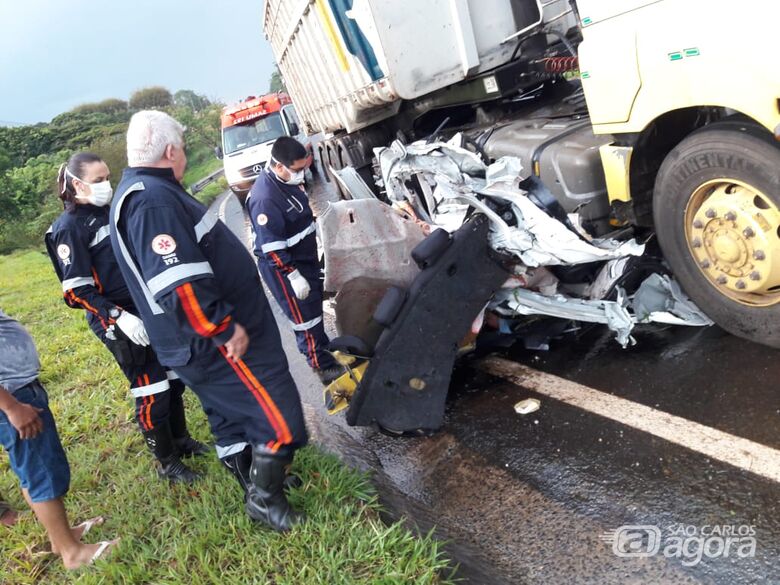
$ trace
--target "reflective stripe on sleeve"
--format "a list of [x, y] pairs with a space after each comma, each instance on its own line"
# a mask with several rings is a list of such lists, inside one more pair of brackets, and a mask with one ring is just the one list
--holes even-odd
[[147, 284], [152, 294], [156, 295], [171, 285], [183, 280], [196, 276], [209, 275], [213, 275], [213, 270], [208, 262], [198, 262], [196, 263], [188, 263], [176, 265], [170, 268], [150, 279]]
[[214, 227], [219, 220], [209, 213], [207, 212], [195, 226], [194, 229], [196, 237], [198, 244], [204, 236]]
[[95, 235], [90, 242], [88, 246], [91, 248], [97, 245], [105, 239], [110, 236], [110, 225], [105, 225], [98, 230]]
[[249, 444], [245, 442], [241, 442], [226, 446], [215, 445], [217, 455], [221, 459], [240, 452]]
[[90, 285], [95, 286], [95, 281], [93, 277], [75, 277], [77, 278], [72, 278], [62, 281], [63, 292], [67, 292], [69, 290], [74, 289], [78, 287]]
[[286, 249], [288, 246], [286, 241], [274, 241], [261, 245], [261, 251], [265, 254], [275, 251]]
[[322, 316], [319, 316], [314, 319], [303, 323], [293, 323], [291, 328], [295, 331], [306, 331], [312, 328], [322, 322]]
[[171, 370], [167, 370], [166, 372], [166, 376], [168, 380], [178, 380], [179, 378], [178, 374]]
[[307, 228], [297, 234], [294, 235], [287, 239], [287, 246], [291, 247], [297, 244], [309, 235], [316, 232], [316, 223], [312, 222]]
[[292, 247], [300, 242], [309, 235], [316, 232], [316, 223], [312, 222], [307, 228], [285, 240], [280, 240], [267, 243], [261, 246], [261, 251], [266, 254], [272, 252]]
[[[124, 241], [118, 229], [116, 237], [119, 244], [120, 252], [125, 261], [133, 274], [143, 294], [152, 313], [156, 315], [163, 314], [164, 311], [154, 299], [149, 289], [143, 279], [137, 266]], [[122, 206], [126, 197], [130, 194], [136, 191], [140, 191], [145, 189], [144, 183], [140, 181], [131, 185], [125, 192], [121, 194], [115, 208], [113, 217], [114, 225], [118, 226], [120, 221]]]
[[170, 389], [169, 382], [166, 380], [165, 380], [142, 386], [131, 388], [131, 394], [136, 398], [158, 394], [166, 391]]

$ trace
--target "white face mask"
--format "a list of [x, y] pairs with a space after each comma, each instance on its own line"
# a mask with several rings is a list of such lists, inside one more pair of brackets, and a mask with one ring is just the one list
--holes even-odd
[[291, 176], [289, 180], [283, 182], [289, 185], [300, 185], [304, 182], [305, 178], [305, 170], [294, 171], [287, 169]]
[[[286, 180], [281, 179], [278, 174], [274, 171], [275, 176], [276, 175], [280, 182], [290, 185], [300, 185], [304, 182], [305, 178], [305, 169], [294, 171], [289, 168], [285, 166], [285, 168], [290, 174], [290, 179]], [[274, 160], [276, 159], [271, 158], [268, 164], [273, 165], [274, 163], [281, 164]]]
[[89, 186], [90, 190], [90, 194], [86, 195], [77, 194], [75, 198], [82, 202], [91, 204], [100, 207], [106, 206], [111, 202], [113, 194], [113, 190], [109, 181], [107, 180], [97, 183], [87, 183], [75, 176], [66, 169], [66, 173], [83, 184]]

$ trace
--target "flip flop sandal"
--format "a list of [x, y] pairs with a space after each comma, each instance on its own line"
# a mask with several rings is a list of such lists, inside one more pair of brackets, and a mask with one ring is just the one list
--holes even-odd
[[98, 548], [89, 561], [88, 565], [91, 565], [98, 560], [106, 553], [106, 551], [118, 543], [119, 539], [116, 539], [112, 541], [101, 541]]
[[[89, 531], [94, 527], [104, 524], [105, 520], [104, 516], [99, 516], [87, 520], [77, 525], [72, 527], [72, 529], [83, 527], [83, 529], [79, 540], [88, 534]], [[45, 542], [47, 543], [36, 546], [31, 549], [31, 553], [33, 557], [43, 556], [53, 554], [51, 547], [51, 543]]]
[[82, 538], [88, 534], [88, 533], [93, 527], [102, 525], [105, 521], [105, 517], [99, 516], [85, 521], [73, 527], [73, 529], [83, 527], [81, 535]]

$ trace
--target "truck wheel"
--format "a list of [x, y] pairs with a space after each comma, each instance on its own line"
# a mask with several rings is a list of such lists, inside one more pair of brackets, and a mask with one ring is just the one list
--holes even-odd
[[722, 122], [697, 131], [681, 142], [665, 159], [656, 178], [653, 203], [655, 227], [664, 256], [684, 290], [713, 321], [732, 334], [759, 343], [780, 348], [780, 149], [766, 131], [751, 123]]

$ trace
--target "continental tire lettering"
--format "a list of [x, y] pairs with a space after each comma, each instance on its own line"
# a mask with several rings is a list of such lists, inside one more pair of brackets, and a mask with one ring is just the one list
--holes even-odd
[[687, 179], [692, 175], [701, 171], [713, 168], [724, 169], [737, 172], [746, 173], [752, 172], [756, 167], [754, 162], [745, 158], [731, 153], [715, 152], [699, 154], [684, 161], [679, 169], [675, 174], [675, 178], [678, 182], [682, 182]]

